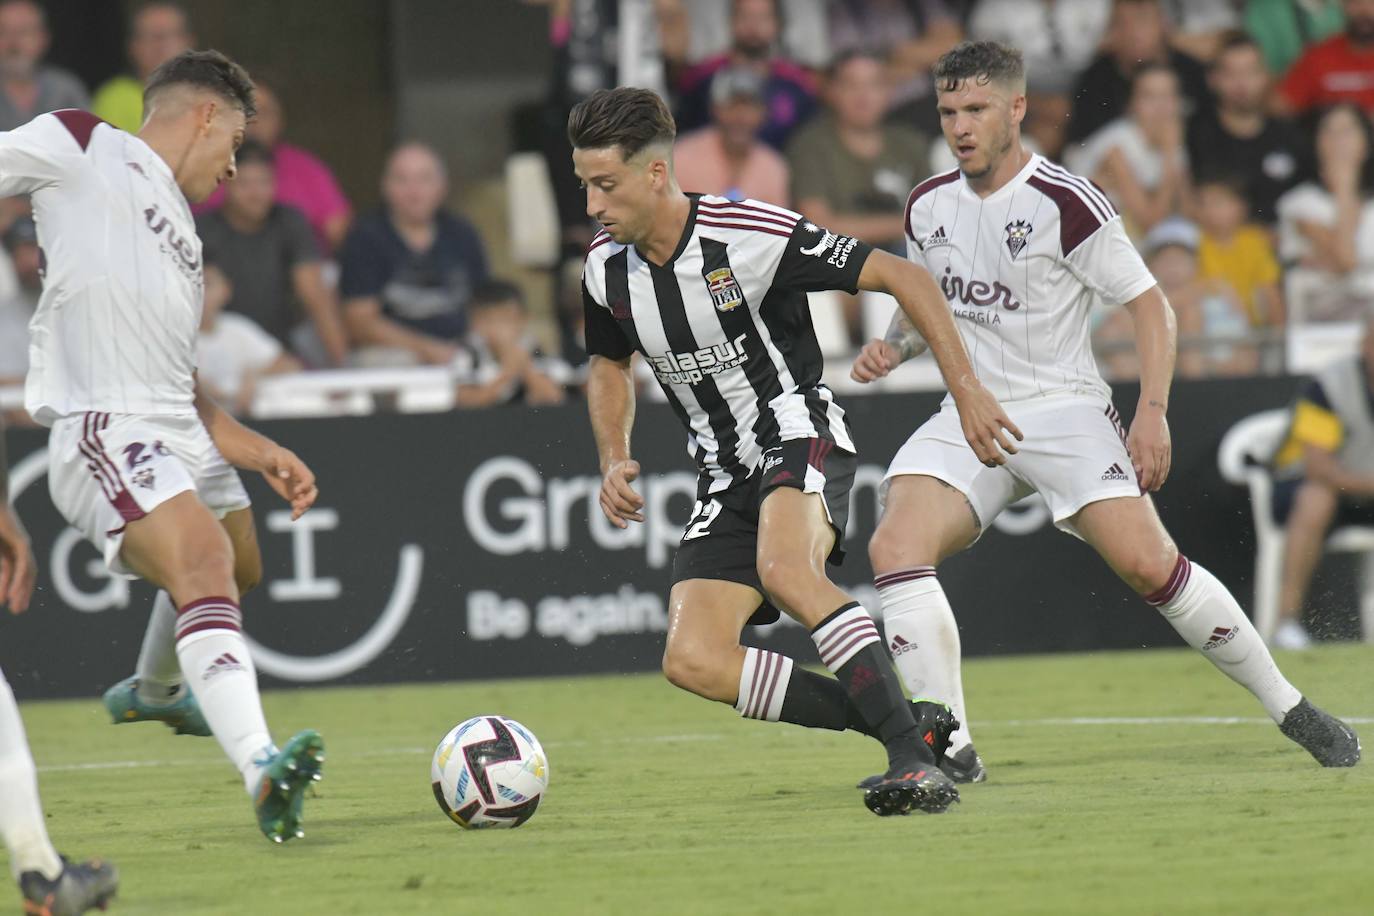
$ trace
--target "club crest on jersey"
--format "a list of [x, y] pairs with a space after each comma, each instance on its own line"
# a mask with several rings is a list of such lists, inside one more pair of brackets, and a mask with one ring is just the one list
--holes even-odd
[[709, 271], [704, 274], [704, 279], [713, 302], [717, 310], [721, 312], [729, 312], [744, 303], [744, 294], [730, 267], [721, 267]]
[[1006, 244], [1012, 259], [1015, 259], [1028, 243], [1028, 236], [1033, 230], [1032, 224], [1024, 220], [1017, 220], [1007, 224], [1005, 228], [1006, 236]]

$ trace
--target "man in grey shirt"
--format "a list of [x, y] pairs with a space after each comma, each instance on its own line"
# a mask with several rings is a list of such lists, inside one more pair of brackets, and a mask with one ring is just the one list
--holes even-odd
[[48, 49], [50, 38], [43, 9], [32, 0], [0, 0], [0, 131], [10, 131], [26, 123], [41, 113], [68, 108], [88, 109], [89, 99], [86, 89], [76, 76], [64, 70], [42, 64], [42, 60]]

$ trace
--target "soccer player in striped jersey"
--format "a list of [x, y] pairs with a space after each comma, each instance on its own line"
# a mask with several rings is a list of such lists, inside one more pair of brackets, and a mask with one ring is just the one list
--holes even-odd
[[[117, 891], [118, 873], [112, 864], [98, 860], [81, 863], [70, 862], [59, 855], [50, 841], [38, 791], [36, 769], [12, 690], [0, 670], [0, 835], [7, 849], [12, 874], [18, 882], [27, 913], [79, 914], [104, 905]], [[17, 615], [26, 611], [36, 583], [36, 566], [27, 533], [9, 502], [8, 475], [3, 420], [0, 420], [0, 606]]]
[[185, 52], [158, 67], [145, 90], [145, 121], [137, 136], [118, 130], [84, 111], [66, 110], [45, 114], [0, 137], [0, 196], [31, 193], [46, 270], [43, 293], [32, 323], [26, 408], [37, 421], [49, 427], [49, 489], [60, 514], [98, 548], [112, 574], [147, 580], [159, 587], [134, 679], [114, 687], [104, 699], [116, 722], [159, 720], [196, 734], [213, 733], [243, 779], [264, 834], [278, 842], [298, 835], [302, 794], [324, 755], [319, 735], [307, 729], [277, 749], [263, 717], [254, 668], [241, 629], [240, 595], [260, 579], [261, 565], [249, 502], [234, 467], [260, 472], [300, 517], [318, 494], [311, 471], [290, 451], [239, 424], [199, 390], [195, 377], [195, 349], [203, 296], [202, 256], [188, 202], [202, 200], [235, 171], [235, 153], [253, 109], [253, 86], [245, 71], [216, 51]]
[[[643, 502], [631, 485], [641, 469], [631, 457], [630, 436], [634, 413], [631, 356], [636, 350], [649, 362], [672, 408], [688, 431], [688, 448], [699, 470], [698, 503], [675, 557], [664, 671], [671, 683], [707, 698], [734, 705], [744, 717], [835, 729], [853, 728], [883, 741], [889, 769], [864, 796], [877, 814], [943, 810], [958, 796], [952, 782], [936, 767], [869, 613], [828, 580], [825, 562], [839, 560], [856, 457], [845, 414], [821, 380], [822, 361], [807, 306], [807, 290], [866, 288], [891, 292], [930, 343], [961, 412], [970, 447], [991, 464], [1004, 461], [1016, 434], [992, 394], [977, 381], [937, 287], [925, 271], [849, 237], [836, 236], [782, 206], [682, 193], [672, 167], [673, 120], [660, 98], [650, 91], [626, 88], [595, 93], [573, 110], [568, 127], [576, 172], [586, 188], [588, 213], [603, 226], [589, 247], [583, 279], [587, 347], [592, 356], [587, 396], [604, 479], [599, 501], [606, 517], [619, 528], [642, 520]], [[779, 607], [810, 628], [821, 658], [838, 680], [805, 671], [784, 656], [739, 644], [743, 626], [777, 620]]]
[[[937, 275], [980, 380], [1001, 399], [1026, 438], [1004, 465], [991, 466], [959, 438], [962, 405], [949, 400], [897, 453], [887, 474], [884, 512], [869, 548], [896, 664], [910, 690], [950, 704], [960, 722], [944, 767], [960, 781], [980, 781], [986, 774], [969, 736], [960, 679], [958, 630], [934, 569], [945, 558], [971, 545], [1008, 504], [1036, 491], [1046, 500], [1057, 526], [1089, 543], [1128, 585], [1162, 613], [1183, 639], [1256, 697], [1281, 729], [1325, 766], [1351, 766], [1359, 760], [1359, 740], [1348, 726], [1310, 704], [1280, 673], [1259, 635], [1228, 590], [1203, 567], [1184, 558], [1162, 525], [1148, 493], [1160, 489], [1170, 472], [1171, 444], [1166, 416], [1175, 355], [1175, 321], [1169, 304], [1130, 242], [1111, 203], [1095, 185], [1023, 149], [1018, 128], [1025, 112], [1025, 74], [1019, 51], [989, 41], [963, 44], [943, 56], [935, 68], [941, 124], [959, 167], [927, 180], [913, 191], [906, 210], [909, 257]], [[1090, 347], [1088, 313], [1096, 304], [1124, 304], [1134, 319], [1141, 366], [1141, 393], [1129, 435], [1122, 428]], [[858, 382], [880, 378], [925, 347], [920, 331], [898, 313], [886, 340], [866, 344], [851, 373]]]

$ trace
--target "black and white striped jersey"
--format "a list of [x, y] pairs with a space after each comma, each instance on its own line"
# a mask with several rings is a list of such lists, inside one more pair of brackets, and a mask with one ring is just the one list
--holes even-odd
[[603, 230], [589, 247], [583, 278], [587, 350], [592, 354], [622, 360], [637, 350], [648, 360], [669, 402], [689, 432], [688, 448], [700, 471], [699, 496], [721, 492], [747, 479], [768, 446], [780, 441], [816, 437], [832, 441], [842, 450], [856, 451], [843, 412], [821, 380], [823, 361], [809, 312], [806, 292], [831, 289], [855, 292], [862, 266], [873, 249], [864, 242], [829, 232], [790, 210], [751, 200], [733, 202], [721, 197], [690, 195], [691, 209], [684, 233], [670, 261], [661, 266], [648, 262], [634, 247], [617, 244]]

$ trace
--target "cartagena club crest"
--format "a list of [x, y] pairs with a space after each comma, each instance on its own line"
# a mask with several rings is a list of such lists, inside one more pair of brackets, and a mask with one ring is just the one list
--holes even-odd
[[1017, 220], [1007, 224], [1005, 228], [1007, 247], [1013, 260], [1017, 257], [1027, 244], [1029, 235], [1033, 230], [1031, 224], [1024, 220]]
[[705, 273], [704, 278], [710, 294], [717, 311], [726, 312], [733, 310], [744, 302], [743, 291], [736, 280], [730, 267], [721, 267]]

